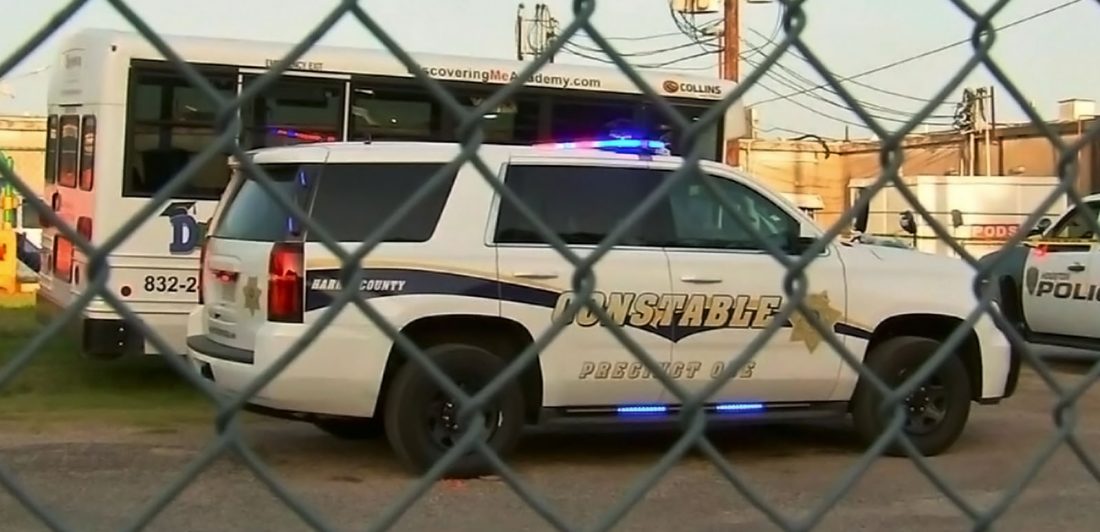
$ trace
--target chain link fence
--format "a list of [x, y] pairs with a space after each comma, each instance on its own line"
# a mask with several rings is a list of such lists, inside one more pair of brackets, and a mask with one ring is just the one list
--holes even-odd
[[[984, 282], [998, 265], [981, 262], [953, 239], [949, 230], [933, 218], [898, 176], [903, 157], [902, 139], [926, 119], [977, 68], [984, 66], [1059, 151], [1060, 186], [1022, 225], [1033, 226], [1063, 192], [1076, 205], [1083, 205], [1081, 196], [1072, 188], [1078, 150], [1100, 136], [1095, 125], [1069, 145], [1050, 128], [989, 54], [997, 37], [991, 21], [1010, 1], [999, 0], [987, 11], [980, 13], [961, 0], [950, 2], [974, 22], [973, 55], [927, 104], [895, 131], [889, 131], [860, 104], [801, 37], [808, 23], [803, 0], [783, 0], [785, 37], [732, 91], [693, 124], [680, 115], [649, 86], [590, 21], [601, 0], [574, 1], [574, 19], [562, 29], [556, 41], [514, 79], [472, 110], [466, 110], [440, 83], [430, 78], [370, 14], [353, 0], [340, 2], [291, 52], [234, 99], [226, 99], [191, 66], [184, 62], [123, 0], [106, 0], [196, 87], [219, 106], [220, 135], [171, 180], [120, 230], [95, 247], [40, 200], [20, 177], [1, 165], [0, 171], [40, 213], [87, 256], [92, 276], [85, 291], [0, 370], [0, 388], [12, 381], [50, 337], [59, 333], [94, 297], [103, 299], [165, 354], [173, 350], [106, 286], [110, 272], [105, 259], [135, 227], [156, 213], [207, 161], [231, 151], [256, 181], [345, 265], [346, 288], [284, 355], [235, 398], [220, 396], [177, 356], [163, 357], [188, 381], [218, 405], [217, 435], [185, 469], [132, 519], [130, 529], [143, 529], [219, 456], [235, 452], [265, 485], [313, 529], [330, 530], [325, 518], [289, 492], [241, 437], [237, 419], [247, 401], [297, 358], [347, 304], [356, 306], [450, 394], [461, 399], [461, 416], [478, 416], [490, 397], [537, 359], [538, 353], [560, 333], [568, 319], [584, 306], [682, 402], [682, 436], [591, 528], [609, 530], [691, 449], [699, 450], [743, 496], [783, 530], [810, 530], [818, 524], [894, 440], [902, 444], [919, 470], [981, 530], [992, 527], [1061, 444], [1070, 446], [1093, 477], [1100, 480], [1100, 469], [1075, 438], [1075, 401], [1100, 375], [1099, 364], [1071, 389], [1057, 383], [1048, 365], [1034, 354], [994, 301], [996, 287]], [[881, 174], [872, 187], [802, 255], [793, 257], [762, 236], [711, 182], [700, 178], [698, 149], [686, 154], [681, 169], [617, 226], [595, 251], [582, 259], [497, 180], [477, 154], [484, 138], [480, 117], [510, 97], [578, 32], [585, 32], [676, 127], [688, 147], [788, 53], [795, 49], [881, 140]], [[238, 110], [270, 85], [342, 19], [355, 18], [404, 64], [460, 125], [461, 154], [350, 253], [338, 245], [326, 228], [316, 225], [301, 208], [278, 193], [271, 178], [247, 158], [237, 142]], [[542, 333], [491, 384], [473, 395], [466, 394], [373, 307], [353, 290], [363, 278], [357, 266], [401, 218], [415, 215], [414, 208], [450, 171], [471, 163], [504, 200], [513, 204], [575, 269], [572, 288], [577, 294], [561, 319]], [[592, 267], [674, 186], [691, 179], [711, 192], [787, 272], [783, 282], [790, 304], [785, 304], [767, 328], [700, 395], [690, 395], [638, 344], [622, 332], [604, 308], [589, 298], [597, 286]], [[706, 423], [701, 406], [716, 389], [737, 374], [778, 327], [800, 313], [838, 354], [883, 396], [891, 420], [887, 429], [813, 507], [798, 519], [780, 513], [746, 482], [704, 434]], [[981, 301], [921, 369], [895, 389], [860, 364], [861, 355], [850, 351], [804, 302], [807, 291], [806, 271], [815, 257], [849, 225], [855, 212], [866, 207], [875, 193], [888, 184], [896, 186], [921, 218], [976, 272], [974, 289]], [[1058, 397], [1052, 434], [996, 504], [981, 510], [962, 498], [920, 455], [903, 430], [905, 415], [901, 401], [961, 345], [968, 331], [982, 315], [990, 315], [1025, 360]], [[371, 529], [389, 529], [464, 454], [473, 451], [483, 455], [508, 485], [555, 529], [569, 530], [573, 528], [481, 439], [484, 424], [474, 422], [458, 443], [373, 522]], [[88, 2], [73, 0], [0, 65], [0, 77], [8, 73]], [[0, 468], [0, 484], [39, 519], [53, 530], [74, 530], [52, 513], [8, 472]], [[1006, 248], [1020, 245], [1026, 234], [1021, 232], [1004, 244]], [[1095, 234], [1100, 234], [1095, 217], [1088, 219]]]

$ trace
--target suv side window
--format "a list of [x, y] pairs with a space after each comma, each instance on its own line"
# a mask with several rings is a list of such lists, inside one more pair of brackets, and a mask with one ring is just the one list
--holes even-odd
[[[669, 197], [674, 228], [672, 247], [748, 250], [765, 250], [764, 246], [731, 213], [708, 188], [698, 183], [686, 180], [673, 189]], [[732, 180], [707, 174], [704, 178], [716, 184], [722, 195], [742, 214], [749, 218], [758, 232], [782, 248], [799, 229], [798, 221], [775, 203], [747, 186]]]
[[[1052, 229], [1049, 234], [1052, 239], [1083, 240], [1096, 240], [1098, 236], [1093, 233], [1091, 226], [1085, 216], [1090, 216], [1093, 220], [1097, 220], [1098, 213], [1100, 213], [1100, 202], [1093, 202], [1085, 205], [1089, 208], [1084, 212], [1080, 208], [1074, 207], [1069, 214], [1060, 221], [1057, 226]], [[1088, 210], [1092, 213], [1085, 214]]]
[[[503, 185], [511, 191], [568, 245], [598, 245], [618, 223], [632, 213], [659, 184], [660, 176], [657, 172], [643, 168], [554, 165], [515, 165], [508, 168]], [[546, 244], [545, 239], [512, 203], [501, 197], [494, 242], [516, 244]], [[626, 246], [660, 246], [662, 237], [655, 231], [659, 226], [652, 224], [655, 218], [652, 214], [634, 225], [616, 244]]]
[[[323, 166], [318, 188], [310, 214], [313, 219], [338, 241], [347, 242], [362, 241], [384, 223], [418, 191], [426, 186], [445, 164], [441, 163], [336, 163]], [[457, 175], [456, 170], [439, 183], [426, 196], [420, 199], [410, 213], [383, 237], [382, 242], [427, 242], [435, 231]], [[319, 241], [316, 234], [307, 234], [307, 241]]]

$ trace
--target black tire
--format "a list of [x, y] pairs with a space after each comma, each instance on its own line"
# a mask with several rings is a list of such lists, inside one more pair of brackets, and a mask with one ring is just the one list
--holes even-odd
[[366, 418], [362, 419], [323, 419], [312, 422], [317, 428], [334, 437], [346, 440], [367, 440], [377, 438], [384, 434], [384, 427], [380, 420], [373, 418]]
[[[903, 403], [909, 413], [904, 430], [922, 456], [935, 456], [949, 449], [961, 434], [968, 420], [971, 404], [971, 387], [966, 368], [959, 357], [951, 356], [946, 359], [932, 376]], [[884, 341], [868, 353], [865, 366], [879, 376], [888, 387], [896, 387], [930, 358], [942, 342], [923, 337], [901, 336]], [[872, 385], [861, 379], [854, 392], [851, 411], [855, 428], [867, 446], [878, 438], [889, 424], [894, 411], [880, 413], [882, 395]], [[907, 456], [903, 446], [895, 441], [884, 452], [890, 456]]]
[[[433, 406], [445, 410], [446, 399], [441, 388], [416, 362], [409, 360], [398, 371], [386, 394], [384, 421], [386, 435], [395, 453], [404, 465], [417, 474], [422, 474], [432, 467], [450, 448], [449, 444], [458, 440], [465, 433], [461, 427], [450, 433], [442, 426], [433, 431], [431, 423], [445, 424], [442, 411], [436, 411]], [[506, 367], [505, 361], [485, 349], [465, 344], [442, 344], [426, 349], [428, 356], [447, 376], [460, 385], [467, 394], [472, 395], [482, 388]], [[500, 456], [506, 456], [517, 443], [525, 421], [525, 411], [523, 394], [517, 382], [513, 381], [506, 384], [492, 399], [484, 412], [486, 421], [497, 420], [496, 428], [490, 428], [488, 443]], [[443, 475], [449, 478], [469, 478], [493, 473], [492, 468], [480, 454], [472, 450], [454, 463]], [[458, 413], [456, 405], [451, 414]]]

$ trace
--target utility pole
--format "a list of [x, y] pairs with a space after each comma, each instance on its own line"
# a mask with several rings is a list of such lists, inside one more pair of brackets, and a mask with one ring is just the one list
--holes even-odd
[[988, 103], [991, 88], [983, 87], [978, 87], [975, 92], [976, 104], [975, 117], [975, 127], [977, 131], [982, 133], [984, 166], [986, 176], [992, 175], [992, 126], [989, 118]]
[[721, 69], [722, 79], [738, 81], [740, 76], [740, 0], [725, 0], [723, 7], [723, 19]]
[[[723, 21], [721, 67], [723, 79], [739, 82], [740, 76], [740, 6], [741, 0], [724, 0], [723, 13]], [[735, 138], [730, 140], [726, 149], [727, 164], [737, 168], [740, 164], [740, 144], [739, 139]]]
[[524, 20], [524, 4], [518, 4], [515, 25], [515, 36], [516, 54], [517, 60], [521, 61], [524, 60], [524, 43], [525, 35], [523, 26]]
[[[720, 49], [718, 54], [719, 68], [719, 75], [722, 79], [739, 82], [740, 74], [740, 9], [742, 1], [759, 4], [768, 2], [772, 0], [722, 0], [722, 20], [720, 25], [716, 24], [720, 28], [701, 30], [706, 34], [719, 34]], [[706, 0], [669, 0], [672, 7], [677, 12], [688, 15], [707, 14], [717, 14], [716, 1]], [[740, 166], [740, 138], [729, 139], [724, 149], [724, 161], [731, 166]], [[748, 116], [741, 117], [748, 129], [752, 128]]]
[[954, 120], [954, 127], [962, 136], [962, 146], [960, 162], [960, 175], [974, 176], [975, 168], [975, 151], [974, 134], [976, 130], [976, 120], [977, 102], [975, 91], [970, 88], [964, 88], [961, 101], [956, 106]]
[[[986, 176], [992, 175], [992, 148], [994, 137], [995, 120], [992, 109], [993, 87], [964, 88], [962, 99], [956, 106], [954, 126], [959, 133], [963, 135], [964, 140], [962, 153], [965, 154], [965, 167], [960, 166], [960, 175], [977, 175], [979, 153], [984, 156], [984, 172]], [[979, 145], [983, 146], [980, 150]]]
[[[529, 56], [533, 58], [543, 53], [557, 36], [558, 20], [552, 16], [548, 5], [543, 3], [535, 3], [534, 18], [528, 20], [525, 16], [525, 5], [520, 3], [517, 10], [515, 31], [516, 41], [516, 51], [517, 59], [522, 60]], [[552, 54], [549, 60], [550, 64], [554, 62], [555, 58]]]

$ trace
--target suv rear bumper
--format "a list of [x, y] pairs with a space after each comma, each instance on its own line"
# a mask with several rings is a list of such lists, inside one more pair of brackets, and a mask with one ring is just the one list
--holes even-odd
[[[301, 353], [248, 401], [249, 406], [273, 410], [338, 416], [373, 417], [389, 346], [362, 337], [350, 339], [326, 331]], [[258, 335], [255, 349], [250, 351], [221, 344], [202, 331], [202, 307], [198, 307], [191, 315], [187, 343], [188, 358], [199, 373], [221, 391], [234, 396], [250, 387], [255, 379], [277, 362], [307, 326], [279, 324], [265, 324]]]
[[211, 340], [206, 335], [196, 335], [187, 337], [187, 346], [190, 353], [197, 353], [205, 357], [214, 358], [224, 361], [250, 365], [254, 363], [254, 352], [224, 345]]

